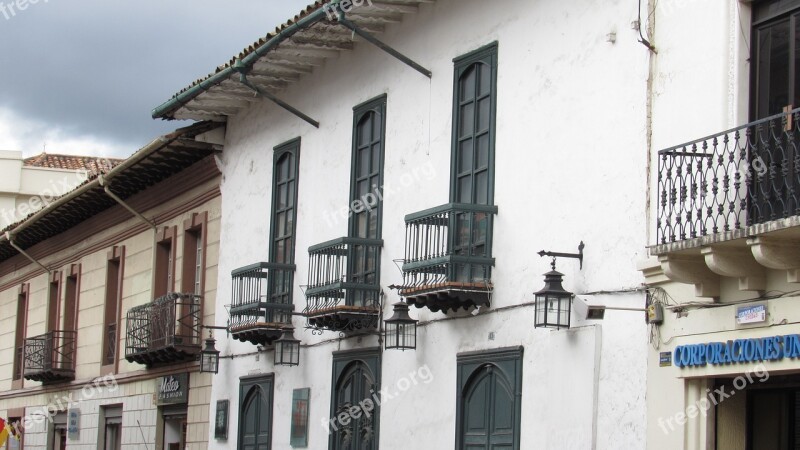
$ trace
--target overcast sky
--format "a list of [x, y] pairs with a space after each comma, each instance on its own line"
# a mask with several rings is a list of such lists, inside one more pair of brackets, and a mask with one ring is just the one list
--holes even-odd
[[29, 156], [40, 153], [46, 141], [47, 152], [126, 157], [153, 139], [187, 123], [151, 119], [151, 110], [196, 79], [202, 77], [303, 9], [311, 0], [37, 0], [0, 0], [0, 150], [18, 150]]

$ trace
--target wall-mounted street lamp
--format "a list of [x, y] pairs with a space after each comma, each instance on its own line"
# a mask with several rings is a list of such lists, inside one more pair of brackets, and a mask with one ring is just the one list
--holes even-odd
[[574, 295], [562, 288], [563, 274], [556, 270], [556, 257], [579, 259], [582, 269], [583, 251], [584, 245], [582, 241], [578, 248], [580, 253], [566, 253], [543, 251], [538, 252], [539, 256], [549, 256], [553, 258], [551, 264], [552, 270], [544, 274], [545, 278], [545, 284], [543, 288], [535, 293], [535, 311], [534, 324], [535, 328], [553, 328], [557, 329], [570, 328], [571, 306]]
[[200, 366], [200, 373], [210, 373], [217, 374], [219, 367], [219, 356], [220, 352], [215, 348], [215, 340], [212, 336], [205, 340], [205, 348], [201, 351]]
[[294, 328], [290, 326], [283, 328], [283, 335], [277, 340], [275, 342], [274, 365], [290, 366], [299, 366], [300, 340], [295, 338], [294, 333]]
[[200, 354], [200, 373], [210, 373], [217, 374], [219, 369], [219, 356], [220, 352], [214, 347], [216, 342], [211, 333], [211, 329], [219, 329], [227, 331], [227, 327], [209, 326], [201, 325], [201, 329], [209, 329], [209, 336], [205, 341], [205, 346]]
[[409, 315], [409, 305], [402, 301], [394, 304], [393, 314], [390, 318], [385, 320], [385, 328], [384, 335], [385, 349], [416, 350], [417, 326], [418, 321], [413, 319]]

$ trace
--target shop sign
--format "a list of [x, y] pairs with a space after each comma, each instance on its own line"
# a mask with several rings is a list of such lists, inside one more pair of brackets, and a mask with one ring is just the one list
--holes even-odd
[[670, 352], [660, 352], [659, 363], [660, 363], [660, 367], [667, 367], [672, 366], [672, 353]]
[[80, 409], [74, 408], [68, 410], [67, 428], [68, 436], [70, 440], [80, 440]]
[[189, 377], [187, 373], [184, 374], [170, 375], [163, 377], [157, 378], [157, 405], [184, 403], [188, 402]]
[[758, 305], [753, 305], [738, 307], [736, 316], [737, 324], [740, 325], [758, 323], [765, 322], [767, 318], [766, 304], [756, 304]]
[[744, 339], [730, 340], [726, 342], [714, 342], [697, 344], [683, 345], [676, 347], [673, 353], [674, 365], [681, 368], [686, 367], [703, 367], [710, 364], [715, 366], [744, 363], [778, 361], [785, 359], [795, 359], [800, 358], [800, 334]]

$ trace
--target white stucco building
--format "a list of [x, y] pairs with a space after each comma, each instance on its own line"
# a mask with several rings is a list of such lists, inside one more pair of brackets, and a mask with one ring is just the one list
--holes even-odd
[[[607, 311], [604, 320], [589, 321], [573, 308], [570, 329], [534, 328], [534, 292], [542, 288], [551, 261], [536, 254], [541, 250], [576, 253], [579, 242], [585, 242], [584, 259], [558, 258], [566, 289], [576, 294], [575, 302], [621, 308], [644, 308], [646, 295], [635, 263], [647, 256], [648, 80], [652, 55], [630, 24], [638, 19], [637, 2], [412, 1], [340, 3], [345, 20], [334, 20], [335, 6], [318, 2], [205, 79], [200, 80], [154, 111], [154, 117], [227, 121], [225, 149], [220, 157], [222, 209], [216, 324], [231, 328], [215, 334], [222, 361], [211, 387], [211, 404], [229, 401], [229, 415], [213, 408], [209, 448], [424, 449], [474, 448], [552, 449], [645, 449], [647, 328], [641, 312]], [[419, 321], [415, 351], [390, 350], [377, 332], [401, 298], [414, 305], [409, 315]], [[274, 365], [274, 341], [289, 322], [301, 344], [298, 366]], [[366, 41], [372, 35], [416, 64], [415, 68]]]

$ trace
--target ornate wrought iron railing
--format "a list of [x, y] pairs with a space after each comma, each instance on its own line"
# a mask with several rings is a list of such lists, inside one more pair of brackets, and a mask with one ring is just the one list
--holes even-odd
[[232, 302], [230, 308], [229, 328], [235, 338], [260, 344], [264, 344], [280, 337], [283, 326], [291, 324], [291, 319], [294, 308], [292, 297], [292, 289], [296, 265], [290, 264], [260, 262], [232, 271]]
[[73, 331], [59, 331], [50, 332], [34, 337], [25, 339], [24, 348], [24, 375], [26, 379], [37, 381], [46, 381], [69, 380], [74, 379], [76, 341], [77, 333]]
[[657, 244], [663, 244], [741, 229], [749, 226], [792, 216], [800, 215], [800, 138], [797, 126], [800, 115], [799, 109], [769, 117], [710, 136], [663, 150], [658, 152], [658, 187]]
[[497, 206], [491, 205], [459, 204], [451, 203], [406, 216], [405, 256], [402, 269], [404, 280], [402, 290], [406, 291], [424, 286], [467, 284], [488, 284], [491, 279], [491, 269], [494, 264], [491, 248], [493, 217], [498, 211]]
[[180, 293], [170, 293], [147, 304], [131, 308], [127, 314], [126, 357], [128, 361], [149, 364], [160, 362], [170, 362], [188, 359], [199, 353], [201, 342], [201, 299], [199, 295]]
[[[372, 316], [377, 317], [381, 307], [380, 292], [380, 260], [383, 241], [379, 239], [369, 239], [344, 237], [309, 247], [309, 264], [308, 285], [306, 291], [307, 305], [304, 311], [312, 327], [337, 329], [355, 327], [372, 326]], [[314, 319], [316, 316], [345, 315], [366, 314], [370, 316], [367, 326], [363, 323], [351, 324], [338, 320], [330, 323]]]

